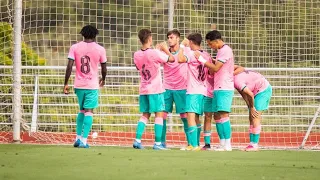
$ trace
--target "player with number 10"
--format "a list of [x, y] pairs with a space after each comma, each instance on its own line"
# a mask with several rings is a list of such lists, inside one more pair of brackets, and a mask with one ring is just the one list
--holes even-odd
[[202, 55], [207, 62], [211, 60], [210, 54], [202, 50], [200, 46], [201, 44], [202, 38], [201, 34], [197, 33], [192, 33], [187, 36], [189, 47], [185, 47], [184, 50], [179, 51], [179, 63], [188, 63], [187, 84], [186, 111], [187, 113], [188, 126], [188, 130], [190, 141], [191, 146], [187, 146], [186, 150], [198, 151], [200, 149], [199, 145], [201, 129], [201, 124], [199, 118], [199, 116], [203, 114], [203, 110], [204, 96], [206, 95], [207, 89], [205, 84], [206, 76], [206, 69], [203, 63], [200, 62], [196, 59], [195, 54], [198, 53]]

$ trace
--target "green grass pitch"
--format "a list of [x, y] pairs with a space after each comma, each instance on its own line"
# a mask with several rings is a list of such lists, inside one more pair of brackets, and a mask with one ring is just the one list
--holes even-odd
[[302, 151], [273, 151], [247, 152], [238, 151], [228, 152], [216, 152], [210, 151], [190, 152], [175, 150], [166, 151], [142, 150], [136, 150], [131, 148], [109, 147], [92, 147], [89, 149], [79, 149], [68, 146], [17, 145], [9, 144], [5, 145], [0, 145], [0, 180], [100, 180], [104, 179], [113, 180], [176, 180], [195, 180], [199, 179], [230, 180], [270, 180], [315, 180], [320, 178], [320, 152]]

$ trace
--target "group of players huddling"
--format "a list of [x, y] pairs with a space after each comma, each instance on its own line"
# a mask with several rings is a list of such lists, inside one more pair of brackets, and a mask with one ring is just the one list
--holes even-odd
[[[220, 32], [214, 30], [207, 33], [205, 39], [209, 47], [218, 52], [214, 60], [209, 53], [201, 49], [202, 36], [198, 33], [191, 33], [180, 44], [180, 34], [178, 30], [172, 30], [167, 33], [167, 42], [159, 43], [153, 49], [152, 32], [147, 29], [142, 29], [137, 33], [142, 45], [140, 50], [134, 53], [134, 63], [140, 74], [139, 103], [139, 109], [142, 114], [138, 122], [133, 147], [137, 149], [144, 149], [141, 140], [146, 125], [152, 113], [155, 113], [154, 127], [155, 143], [152, 149], [159, 150], [167, 150], [166, 139], [166, 130], [167, 114], [172, 112], [174, 102], [176, 111], [181, 117], [188, 146], [181, 149], [190, 151], [211, 150], [210, 142], [211, 136], [211, 121], [213, 115], [220, 142], [219, 146], [211, 149], [218, 151], [232, 151], [231, 140], [231, 127], [229, 115], [234, 94], [234, 87], [240, 93], [248, 106], [250, 127], [249, 126], [250, 142], [244, 151], [258, 151], [258, 145], [261, 129], [261, 113], [268, 108], [272, 93], [272, 88], [268, 81], [258, 72], [246, 70], [240, 66], [234, 65], [234, 58], [232, 49], [223, 40]], [[87, 140], [93, 122], [93, 109], [98, 107], [98, 89], [104, 85], [106, 73], [106, 60], [105, 49], [94, 42], [98, 31], [95, 27], [88, 25], [81, 30], [84, 40], [72, 46], [68, 56], [69, 62], [66, 71], [64, 93], [69, 94], [68, 82], [74, 61], [77, 67], [74, 86], [79, 103], [80, 111], [77, 117], [76, 140], [73, 147], [85, 148], [89, 147]], [[205, 145], [200, 148], [200, 137], [202, 126], [198, 116], [205, 114], [203, 129], [203, 133]], [[98, 81], [98, 66], [100, 62], [102, 78]], [[163, 77], [160, 69], [163, 65]]]

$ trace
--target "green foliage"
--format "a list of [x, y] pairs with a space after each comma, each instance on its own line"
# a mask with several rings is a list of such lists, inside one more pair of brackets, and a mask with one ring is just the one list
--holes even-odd
[[[0, 65], [12, 65], [13, 63], [12, 56], [13, 58], [13, 30], [12, 26], [8, 23], [4, 22], [0, 22]], [[24, 42], [22, 42], [21, 52], [22, 56], [22, 65], [45, 65], [46, 61], [44, 58], [42, 58]]]

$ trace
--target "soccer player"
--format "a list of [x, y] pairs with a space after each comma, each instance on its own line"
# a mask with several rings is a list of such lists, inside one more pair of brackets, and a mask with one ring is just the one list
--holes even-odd
[[134, 62], [138, 71], [139, 71], [141, 77], [140, 80], [140, 86], [139, 93], [140, 91], [139, 102], [139, 109], [142, 114], [138, 122], [136, 132], [136, 139], [134, 140], [133, 147], [136, 149], [143, 149], [141, 142], [141, 138], [143, 134], [146, 124], [150, 117], [151, 113], [155, 113], [155, 122], [154, 126], [155, 136], [155, 143], [152, 149], [159, 150], [166, 150], [166, 148], [162, 146], [161, 141], [162, 132], [163, 126], [163, 112], [165, 109], [165, 105], [163, 93], [164, 91], [161, 74], [160, 65], [168, 62], [174, 62], [174, 57], [169, 51], [167, 46], [163, 43], [158, 46], [163, 52], [156, 49], [152, 49], [152, 35], [150, 30], [146, 29], [141, 29], [138, 34], [138, 36], [142, 45], [141, 50], [134, 53]]
[[[190, 140], [191, 148], [189, 145], [185, 150], [191, 150], [196, 151], [200, 150], [199, 144], [200, 136], [199, 125], [201, 129], [201, 126], [199, 116], [203, 114], [203, 106], [204, 96], [206, 95], [207, 89], [205, 84], [206, 74], [206, 69], [204, 65], [205, 61], [210, 61], [211, 58], [209, 54], [201, 49], [202, 36], [198, 33], [193, 33], [188, 35], [187, 39], [189, 40], [189, 47], [183, 48], [186, 49], [179, 52], [179, 63], [187, 63], [188, 65], [187, 87], [186, 108], [188, 124], [188, 131]], [[199, 62], [195, 57], [195, 53], [201, 54], [203, 62]]]
[[231, 127], [229, 115], [231, 111], [231, 107], [234, 94], [234, 78], [233, 74], [234, 70], [234, 58], [232, 49], [226, 44], [225, 44], [219, 31], [213, 30], [206, 34], [206, 40], [209, 47], [213, 49], [218, 51], [215, 64], [209, 63], [203, 57], [198, 54], [195, 54], [197, 59], [202, 62], [210, 69], [215, 72], [214, 77], [213, 110], [216, 115], [217, 119], [215, 120], [216, 124], [216, 128], [220, 139], [220, 146], [214, 150], [219, 151], [232, 151], [231, 140]]
[[[214, 78], [214, 72], [209, 69], [207, 69], [206, 74], [207, 72], [206, 78], [206, 82], [205, 80], [207, 90], [204, 99], [204, 112], [205, 116], [204, 119], [204, 123], [203, 132], [205, 145], [203, 146], [201, 150], [210, 150], [211, 148], [211, 144], [210, 146], [211, 140], [211, 124], [213, 112], [212, 104], [213, 100], [213, 96]], [[211, 58], [208, 63], [215, 63], [212, 58]]]
[[[64, 94], [69, 94], [68, 80], [69, 80], [72, 71], [72, 67], [75, 62], [76, 68], [76, 74], [74, 82], [75, 93], [76, 93], [78, 100], [80, 112], [78, 114], [76, 122], [76, 140], [73, 147], [85, 148], [89, 148], [87, 141], [88, 136], [90, 132], [93, 120], [93, 110], [98, 107], [99, 87], [103, 87], [105, 83], [106, 71], [106, 63], [107, 59], [106, 56], [106, 52], [104, 48], [95, 42], [96, 35], [98, 34], [98, 30], [94, 27], [89, 25], [83, 27], [80, 33], [84, 38], [84, 40], [71, 46], [68, 57], [69, 60], [68, 63], [65, 76], [64, 89]], [[99, 81], [98, 67], [100, 63], [102, 77]]]
[[183, 63], [178, 63], [178, 55], [180, 48], [180, 32], [175, 29], [167, 32], [167, 41], [169, 46], [169, 50], [176, 60], [172, 63], [165, 63], [163, 67], [164, 67], [164, 75], [163, 82], [165, 90], [164, 96], [165, 102], [165, 107], [163, 127], [162, 140], [161, 140], [164, 147], [166, 147], [166, 123], [168, 113], [172, 113], [173, 107], [173, 103], [175, 103], [176, 113], [179, 113], [184, 126], [184, 130], [189, 146], [189, 140], [187, 130], [188, 132], [188, 125], [185, 111], [186, 105], [186, 99], [187, 77], [187, 64]]
[[263, 75], [257, 72], [247, 70], [235, 76], [234, 82], [234, 86], [241, 95], [245, 101], [248, 107], [249, 111], [249, 119], [250, 125], [249, 129], [250, 139], [250, 143], [245, 149], [245, 151], [258, 151], [258, 144], [260, 136], [261, 128], [261, 116], [262, 112], [268, 109], [270, 101], [272, 94], [272, 88], [270, 84]]
[[[220, 119], [217, 113], [215, 113], [214, 114], [212, 106], [213, 100], [214, 77], [214, 72], [209, 69], [208, 69], [206, 78], [207, 94], [205, 97], [204, 102], [204, 112], [205, 116], [204, 121], [204, 140], [205, 144], [202, 148], [201, 150], [211, 150], [211, 144], [210, 146], [211, 140], [211, 127], [212, 115], [214, 115], [214, 119], [217, 120], [219, 120]], [[236, 75], [244, 71], [244, 68], [240, 66], [234, 65], [234, 75]], [[215, 61], [211, 61], [214, 63], [215, 63]]]

